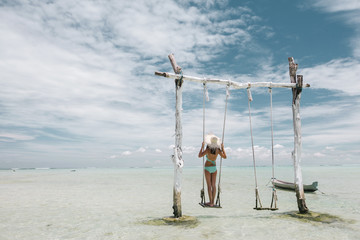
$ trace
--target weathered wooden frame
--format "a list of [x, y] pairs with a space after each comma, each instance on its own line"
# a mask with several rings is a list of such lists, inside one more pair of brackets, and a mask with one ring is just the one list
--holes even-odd
[[257, 82], [240, 83], [229, 80], [206, 78], [202, 78], [185, 75], [183, 75], [181, 67], [177, 65], [174, 55], [170, 53], [169, 58], [175, 74], [156, 71], [154, 75], [175, 79], [176, 97], [176, 108], [175, 117], [176, 121], [175, 128], [175, 142], [174, 155], [171, 156], [174, 163], [174, 176], [173, 199], [173, 211], [174, 217], [178, 218], [182, 216], [181, 199], [181, 179], [183, 163], [182, 154], [182, 124], [181, 120], [182, 100], [182, 85], [183, 81], [189, 81], [203, 83], [210, 83], [228, 85], [236, 89], [242, 89], [256, 87], [279, 88], [291, 88], [293, 93], [292, 107], [294, 132], [294, 150], [292, 154], [295, 174], [296, 194], [299, 212], [302, 213], [307, 213], [308, 209], [305, 202], [305, 196], [303, 186], [301, 166], [301, 152], [302, 148], [301, 133], [300, 105], [301, 93], [303, 87], [310, 87], [309, 84], [303, 84], [303, 75], [296, 75], [298, 64], [295, 63], [292, 57], [288, 57], [289, 65], [290, 83]]

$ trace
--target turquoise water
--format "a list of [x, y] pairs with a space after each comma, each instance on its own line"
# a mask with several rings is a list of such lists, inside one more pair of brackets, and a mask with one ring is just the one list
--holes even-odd
[[[331, 223], [303, 221], [288, 215], [297, 211], [295, 192], [277, 190], [279, 211], [254, 211], [255, 200], [253, 169], [249, 167], [229, 168], [222, 168], [222, 209], [204, 209], [198, 205], [202, 183], [202, 168], [188, 168], [184, 166], [182, 177], [182, 210], [184, 215], [197, 217], [198, 221], [197, 225], [153, 225], [148, 223], [172, 215], [172, 201], [173, 169], [79, 169], [72, 171], [63, 169], [21, 170], [14, 172], [7, 170], [0, 170], [0, 240], [27, 239], [194, 239], [352, 239], [360, 239], [360, 201], [359, 166], [339, 166], [303, 167], [303, 175], [304, 183], [319, 182], [319, 189], [325, 194], [318, 192], [306, 195], [306, 203], [310, 210], [317, 213], [325, 213], [340, 217]], [[259, 167], [257, 171], [260, 195], [264, 207], [268, 206], [271, 200], [271, 188], [266, 185], [271, 177], [271, 167]], [[293, 167], [277, 167], [275, 174], [278, 179], [293, 181]]]

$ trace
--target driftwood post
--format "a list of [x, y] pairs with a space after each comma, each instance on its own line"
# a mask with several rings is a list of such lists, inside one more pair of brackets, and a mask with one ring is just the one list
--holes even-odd
[[[174, 154], [172, 157], [174, 164], [174, 177], [173, 198], [173, 213], [175, 218], [182, 217], [181, 198], [181, 182], [183, 162], [182, 155], [182, 125], [181, 121], [182, 101], [182, 85], [183, 81], [182, 77], [179, 79], [175, 79], [176, 97], [176, 108], [175, 117], [176, 121], [175, 128], [175, 143]], [[179, 74], [182, 73], [181, 67], [177, 66], [173, 53], [168, 56], [175, 74]]]
[[299, 64], [295, 64], [293, 57], [289, 57], [289, 67], [290, 79], [291, 83], [296, 83], [297, 87], [292, 89], [293, 95], [292, 108], [293, 116], [294, 138], [294, 150], [292, 153], [294, 163], [295, 183], [296, 188], [295, 188], [298, 207], [300, 213], [306, 213], [309, 211], [306, 205], [305, 200], [305, 196], [303, 186], [301, 166], [300, 167], [301, 159], [302, 142], [301, 139], [301, 130], [300, 107], [300, 103], [301, 95], [303, 84], [303, 76], [301, 75], [296, 76], [296, 72]]

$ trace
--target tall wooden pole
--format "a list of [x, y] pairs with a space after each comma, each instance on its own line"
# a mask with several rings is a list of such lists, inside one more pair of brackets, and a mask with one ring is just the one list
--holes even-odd
[[[176, 121], [175, 128], [175, 143], [174, 154], [172, 157], [174, 164], [174, 177], [173, 198], [173, 213], [175, 218], [182, 217], [181, 198], [181, 186], [182, 168], [184, 164], [182, 157], [182, 125], [181, 121], [182, 101], [182, 85], [183, 81], [181, 77], [180, 79], [175, 79], [176, 97], [176, 108], [175, 117]], [[168, 56], [176, 75], [182, 73], [181, 67], [177, 66], [173, 53]]]
[[305, 200], [305, 196], [303, 186], [301, 166], [300, 167], [301, 159], [302, 142], [301, 139], [301, 128], [300, 107], [300, 103], [301, 95], [303, 84], [303, 76], [301, 75], [296, 76], [296, 72], [299, 64], [295, 64], [294, 59], [291, 57], [288, 58], [289, 63], [289, 67], [290, 79], [291, 83], [296, 83], [297, 87], [292, 89], [293, 96], [292, 107], [293, 116], [294, 138], [294, 150], [292, 153], [294, 164], [295, 184], [296, 188], [295, 188], [298, 207], [300, 213], [306, 213], [309, 211], [306, 205]]

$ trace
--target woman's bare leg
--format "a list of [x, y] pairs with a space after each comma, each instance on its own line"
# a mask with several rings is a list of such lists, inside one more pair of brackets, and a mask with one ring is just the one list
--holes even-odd
[[209, 203], [205, 203], [209, 205], [210, 204], [213, 202], [212, 188], [211, 181], [211, 175], [207, 170], [203, 170], [205, 171], [205, 177], [207, 185], [209, 198]]
[[215, 198], [216, 194], [216, 181], [217, 171], [211, 174], [211, 180], [212, 196], [212, 202], [211, 200], [210, 205], [214, 205]]

